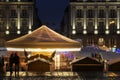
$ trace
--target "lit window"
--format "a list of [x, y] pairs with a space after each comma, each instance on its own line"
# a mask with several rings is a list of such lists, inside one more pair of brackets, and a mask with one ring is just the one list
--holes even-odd
[[109, 24], [114, 24], [116, 22], [113, 20], [109, 22], [111, 23]]

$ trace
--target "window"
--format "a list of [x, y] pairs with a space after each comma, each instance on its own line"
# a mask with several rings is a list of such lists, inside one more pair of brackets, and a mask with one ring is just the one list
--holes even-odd
[[22, 34], [26, 34], [28, 31], [28, 20], [24, 19], [22, 20], [21, 21], [21, 30]]
[[16, 27], [16, 22], [15, 21], [11, 21], [11, 26]]
[[109, 12], [109, 17], [112, 18], [116, 18], [117, 17], [117, 13], [115, 9], [110, 9]]
[[94, 31], [94, 26], [92, 21], [89, 21], [87, 27], [88, 34], [89, 33], [93, 33]]
[[6, 28], [5, 25], [5, 21], [0, 21], [0, 32], [4, 32]]
[[90, 9], [88, 9], [87, 14], [88, 19], [89, 18], [93, 18], [95, 14], [94, 15], [94, 10]]
[[105, 32], [105, 27], [104, 22], [99, 22], [98, 29], [100, 34], [106, 33]]
[[112, 37], [112, 38], [109, 39], [109, 43], [110, 47], [114, 47], [114, 46], [116, 43], [116, 39]]
[[3, 16], [4, 12], [1, 8], [0, 10], [0, 16], [1, 18], [5, 16], [4, 15]]
[[16, 22], [13, 18], [10, 22], [10, 33], [15, 34], [17, 30], [16, 23]]
[[83, 11], [80, 9], [78, 9], [77, 12], [77, 18], [83, 18]]
[[0, 8], [0, 17], [2, 17], [2, 10]]
[[110, 33], [112, 34], [116, 33], [117, 29], [117, 27], [115, 23], [111, 24], [109, 26]]
[[10, 13], [10, 17], [15, 18], [17, 17], [17, 13], [16, 10], [11, 10]]
[[82, 33], [83, 31], [83, 29], [82, 22], [77, 22], [76, 25], [76, 32], [78, 33]]
[[99, 18], [104, 18], [105, 16], [105, 11], [102, 9], [100, 9], [98, 15]]
[[93, 40], [92, 37], [88, 37], [87, 40], [87, 45], [92, 45]]
[[1, 21], [0, 24], [0, 33], [2, 30], [2, 26], [3, 26]]
[[25, 18], [28, 17], [28, 13], [27, 10], [23, 9], [25, 10], [22, 10], [21, 15], [21, 17]]

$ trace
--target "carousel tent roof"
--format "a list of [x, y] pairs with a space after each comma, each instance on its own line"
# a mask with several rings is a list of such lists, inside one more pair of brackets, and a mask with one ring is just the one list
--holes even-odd
[[66, 37], [58, 33], [57, 33], [46, 26], [44, 25], [39, 28], [35, 30], [30, 34], [27, 34], [21, 37], [11, 40], [6, 42], [6, 47], [19, 48], [80, 48], [80, 44], [79, 42]]

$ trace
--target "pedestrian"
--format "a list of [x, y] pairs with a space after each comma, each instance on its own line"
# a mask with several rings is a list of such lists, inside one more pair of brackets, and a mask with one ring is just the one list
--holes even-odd
[[13, 53], [12, 53], [9, 58], [9, 64], [10, 76], [12, 76], [13, 70], [14, 59], [12, 58], [14, 57]]
[[14, 56], [15, 64], [15, 77], [17, 72], [18, 76], [19, 76], [19, 72], [20, 60], [19, 56], [17, 55], [17, 51], [14, 55], [16, 56]]
[[3, 76], [4, 74], [4, 56], [1, 56], [0, 54], [0, 76]]

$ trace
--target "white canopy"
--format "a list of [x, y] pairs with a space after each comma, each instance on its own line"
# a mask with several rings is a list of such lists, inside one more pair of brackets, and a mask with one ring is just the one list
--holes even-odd
[[57, 33], [46, 26], [44, 25], [34, 31], [30, 34], [25, 35], [21, 37], [11, 40], [6, 42], [6, 47], [17, 48], [40, 48], [44, 49], [49, 48], [80, 48], [80, 42], [73, 40], [62, 35]]

